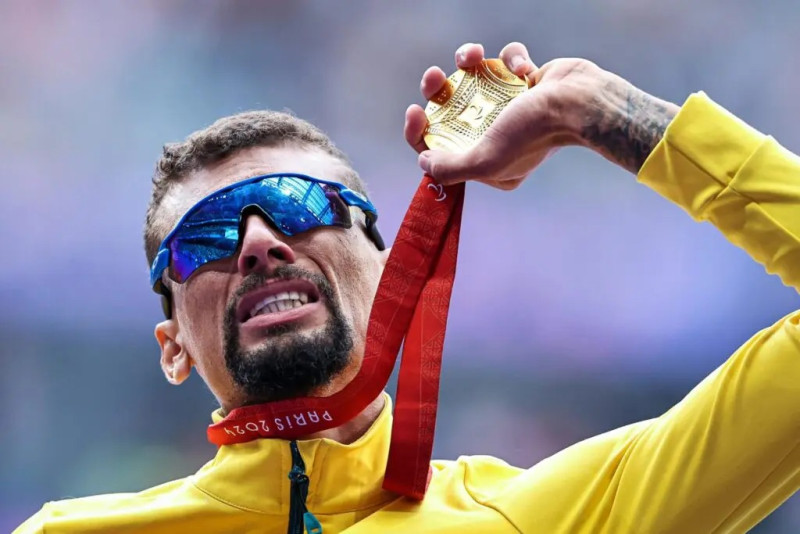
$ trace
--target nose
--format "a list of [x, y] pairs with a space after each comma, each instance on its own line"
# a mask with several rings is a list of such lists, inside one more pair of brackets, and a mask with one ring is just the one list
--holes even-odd
[[256, 272], [269, 273], [279, 266], [295, 263], [296, 258], [294, 252], [289, 246], [278, 238], [276, 232], [272, 230], [261, 216], [254, 214], [249, 214], [244, 221], [241, 239], [241, 248], [237, 262], [237, 270], [244, 276]]

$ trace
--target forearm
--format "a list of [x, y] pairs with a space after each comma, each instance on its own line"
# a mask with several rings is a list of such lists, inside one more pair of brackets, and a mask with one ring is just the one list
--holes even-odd
[[614, 163], [636, 174], [662, 138], [669, 124], [679, 111], [681, 107], [648, 94], [618, 76], [608, 73], [609, 78], [599, 91], [595, 91], [585, 106], [580, 128], [580, 139], [585, 145], [599, 153]]
[[573, 139], [599, 153], [611, 161], [638, 175], [639, 180], [682, 207], [697, 220], [708, 221], [716, 226], [735, 244], [742, 247], [771, 273], [778, 274], [785, 283], [800, 289], [800, 158], [713, 103], [703, 95], [695, 95], [681, 107], [654, 97], [635, 87], [625, 80], [588, 62], [577, 62], [572, 69], [577, 82], [569, 84], [564, 109], [570, 110], [566, 120]]

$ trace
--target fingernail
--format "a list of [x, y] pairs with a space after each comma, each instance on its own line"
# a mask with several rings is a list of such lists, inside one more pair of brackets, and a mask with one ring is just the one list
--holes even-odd
[[459, 62], [463, 62], [466, 58], [467, 48], [472, 45], [470, 44], [472, 43], [467, 43], [460, 48], [457, 53], [458, 59]]
[[512, 57], [510, 61], [511, 70], [515, 72], [516, 73], [521, 66], [523, 66], [526, 60], [521, 55], [517, 55], [517, 56]]
[[430, 160], [428, 152], [423, 152], [419, 154], [418, 160], [418, 164], [421, 168], [426, 173], [430, 172]]

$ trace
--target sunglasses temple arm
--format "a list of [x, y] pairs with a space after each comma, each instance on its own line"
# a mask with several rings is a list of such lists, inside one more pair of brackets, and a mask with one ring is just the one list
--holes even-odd
[[374, 217], [369, 217], [367, 223], [367, 231], [369, 238], [373, 241], [377, 248], [381, 251], [385, 250], [386, 247], [383, 239], [379, 231]]
[[160, 280], [156, 282], [153, 288], [155, 292], [159, 293], [161, 298], [162, 311], [166, 319], [171, 319], [172, 315], [172, 297], [171, 292], [168, 287]]

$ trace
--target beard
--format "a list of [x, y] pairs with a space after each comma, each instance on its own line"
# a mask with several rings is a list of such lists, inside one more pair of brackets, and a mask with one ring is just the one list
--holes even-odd
[[[249, 274], [228, 304], [224, 324], [224, 354], [226, 366], [234, 382], [246, 394], [247, 404], [256, 404], [309, 396], [315, 389], [328, 383], [347, 367], [354, 344], [352, 331], [344, 317], [341, 309], [334, 300], [332, 287], [323, 276], [290, 265], [278, 267], [269, 277], [262, 274]], [[312, 333], [301, 333], [297, 325], [291, 323], [276, 325], [264, 330], [270, 338], [260, 346], [245, 350], [240, 346], [238, 322], [236, 318], [236, 304], [242, 295], [265, 284], [269, 280], [307, 279], [318, 287], [330, 317], [323, 330]]]

